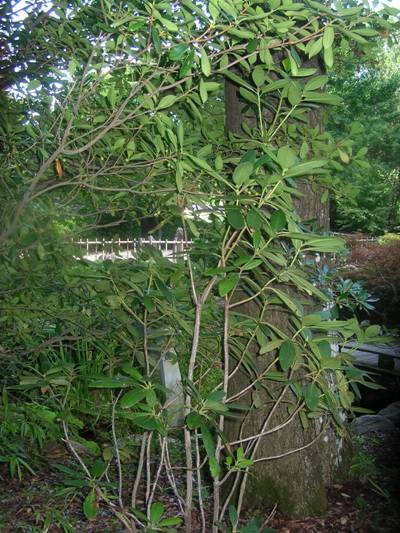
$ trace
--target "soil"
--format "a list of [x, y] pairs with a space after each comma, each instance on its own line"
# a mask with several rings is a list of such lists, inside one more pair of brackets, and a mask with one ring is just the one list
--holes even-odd
[[[389, 433], [372, 432], [364, 436], [359, 445], [358, 454], [373, 460], [376, 468], [369, 479], [350, 481], [342, 485], [334, 485], [329, 488], [329, 510], [325, 518], [310, 518], [303, 520], [291, 520], [277, 513], [268, 525], [283, 533], [315, 533], [324, 532], [347, 533], [386, 533], [399, 531], [400, 508], [399, 510], [400, 495], [400, 432], [396, 431]], [[365, 467], [365, 476], [370, 469], [370, 461]]]
[[[324, 518], [291, 519], [274, 510], [268, 509], [259, 516], [260, 521], [281, 533], [314, 533], [327, 532], [344, 533], [395, 532], [399, 531], [400, 515], [400, 431], [388, 433], [375, 432], [365, 435], [358, 443], [358, 478], [342, 484], [333, 485], [329, 489], [329, 511]], [[87, 521], [82, 512], [82, 498], [63, 492], [62, 477], [58, 472], [50, 468], [36, 476], [26, 477], [20, 482], [9, 478], [7, 472], [0, 471], [0, 533], [56, 533], [60, 532], [73, 533], [87, 532], [122, 533], [124, 529], [108, 508], [101, 508], [95, 520]], [[169, 497], [171, 514], [176, 515], [176, 503]], [[195, 524], [193, 531], [200, 531]]]

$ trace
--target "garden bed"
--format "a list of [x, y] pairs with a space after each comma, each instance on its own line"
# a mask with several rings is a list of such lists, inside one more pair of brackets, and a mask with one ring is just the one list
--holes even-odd
[[[400, 512], [398, 504], [400, 495], [400, 433], [397, 431], [389, 433], [373, 432], [364, 436], [358, 443], [358, 450], [356, 455], [358, 478], [343, 484], [336, 484], [329, 488], [329, 510], [324, 518], [291, 519], [269, 508], [259, 512], [259, 521], [263, 521], [269, 516], [268, 527], [274, 528], [281, 533], [318, 533], [325, 532], [348, 533], [352, 532], [363, 533], [377, 531], [386, 533], [398, 531]], [[92, 533], [102, 531], [109, 533], [123, 533], [123, 527], [108, 509], [102, 508], [94, 521], [87, 521], [82, 512], [82, 500], [78, 497], [69, 497], [62, 493], [62, 476], [50, 467], [36, 476], [26, 477], [20, 483], [15, 479], [9, 479], [7, 471], [1, 471], [0, 492], [0, 529], [1, 533], [77, 532]], [[172, 514], [176, 514], [176, 504], [171, 496], [170, 503]]]

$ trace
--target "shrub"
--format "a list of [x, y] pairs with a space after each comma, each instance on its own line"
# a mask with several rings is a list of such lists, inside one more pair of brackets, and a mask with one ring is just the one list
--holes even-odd
[[354, 280], [363, 280], [365, 287], [373, 293], [379, 300], [376, 304], [376, 312], [379, 316], [381, 322], [387, 326], [394, 327], [398, 326], [400, 315], [399, 309], [400, 297], [400, 239], [388, 237], [395, 234], [387, 234], [382, 239], [374, 240], [358, 235], [350, 236], [346, 239], [350, 249], [350, 253], [347, 259], [346, 275]]
[[381, 244], [390, 244], [397, 241], [400, 241], [400, 233], [385, 233], [383, 236], [379, 237], [378, 242]]

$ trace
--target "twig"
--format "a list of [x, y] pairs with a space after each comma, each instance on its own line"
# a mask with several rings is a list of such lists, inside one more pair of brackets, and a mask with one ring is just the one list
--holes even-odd
[[161, 447], [161, 456], [160, 461], [155, 478], [153, 484], [153, 485], [149, 499], [147, 503], [147, 515], [150, 516], [150, 511], [152, 502], [154, 498], [155, 492], [162, 469], [164, 465], [165, 450], [166, 444], [166, 437], [161, 438], [161, 436], [159, 439]]
[[146, 495], [145, 497], [146, 505], [149, 500], [150, 496], [151, 480], [151, 444], [153, 433], [154, 432], [150, 432], [147, 442], [146, 451]]
[[142, 437], [141, 449], [140, 450], [139, 459], [134, 484], [132, 489], [131, 498], [131, 507], [134, 509], [136, 506], [136, 499], [144, 463], [145, 453], [146, 447], [146, 443], [148, 436], [148, 432], [145, 432]]
[[122, 389], [121, 389], [112, 404], [111, 425], [113, 442], [115, 451], [117, 468], [118, 474], [118, 501], [122, 510], [124, 508], [122, 492], [123, 481], [122, 464], [121, 466], [120, 454], [116, 432], [115, 423], [115, 411], [116, 405], [122, 393]]
[[201, 519], [201, 533], [206, 533], [206, 523], [204, 505], [203, 500], [202, 489], [201, 470], [201, 466], [200, 462], [201, 458], [200, 456], [199, 441], [198, 432], [196, 428], [195, 433], [196, 457], [197, 486], [199, 503]]

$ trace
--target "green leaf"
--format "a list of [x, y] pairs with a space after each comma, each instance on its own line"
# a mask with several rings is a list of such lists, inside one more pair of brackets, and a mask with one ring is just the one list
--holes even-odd
[[192, 234], [197, 238], [200, 236], [200, 233], [195, 224], [190, 218], [186, 218], [186, 220], [185, 220]]
[[182, 519], [179, 517], [169, 517], [160, 521], [158, 525], [160, 527], [165, 527], [179, 525], [182, 523]]
[[299, 65], [292, 53], [290, 52], [288, 55], [290, 66], [292, 76], [297, 76], [298, 73]]
[[236, 509], [233, 505], [229, 505], [228, 511], [229, 517], [232, 527], [232, 528], [236, 528], [238, 523], [238, 514]]
[[224, 166], [223, 160], [220, 154], [217, 154], [215, 160], [214, 164], [215, 168], [217, 171], [221, 171], [223, 168], [223, 164]]
[[141, 428], [151, 431], [157, 431], [161, 434], [165, 434], [166, 432], [159, 419], [153, 417], [147, 414], [137, 413], [131, 413], [127, 412], [120, 415], [127, 419], [132, 421]]
[[294, 165], [297, 159], [296, 153], [288, 146], [284, 146], [280, 148], [279, 149], [277, 153], [277, 159], [280, 166], [284, 169], [288, 169]]
[[206, 91], [212, 92], [218, 90], [221, 86], [221, 84], [217, 82], [208, 81], [209, 82], [205, 81], [207, 82], [204, 82], [205, 88], [208, 90]]
[[264, 262], [260, 259], [254, 259], [242, 266], [243, 270], [252, 270], [256, 268], [262, 264]]
[[178, 26], [173, 22], [170, 20], [160, 16], [159, 14], [157, 17], [159, 21], [163, 24], [168, 31], [175, 33], [177, 33], [179, 30]]
[[150, 313], [154, 312], [154, 311], [156, 307], [153, 300], [150, 296], [146, 295], [143, 299], [143, 304], [147, 311]]
[[192, 48], [187, 55], [186, 55], [181, 63], [179, 74], [180, 77], [183, 78], [189, 73], [191, 69], [194, 65], [195, 50]]
[[219, 475], [220, 469], [219, 463], [216, 459], [215, 454], [215, 447], [211, 432], [208, 427], [204, 424], [202, 424], [201, 429], [202, 438], [205, 450], [209, 460], [209, 466], [212, 477], [215, 478]]
[[305, 412], [300, 410], [299, 415], [301, 423], [302, 426], [304, 430], [308, 429], [309, 425], [309, 420], [307, 417]]
[[258, 105], [258, 101], [257, 97], [253, 92], [246, 89], [242, 87], [240, 87], [239, 92], [240, 96], [241, 96], [246, 100], [251, 103]]
[[177, 45], [172, 48], [171, 49], [169, 53], [169, 57], [172, 61], [176, 61], [181, 59], [183, 55], [187, 52], [189, 48], [187, 44], [180, 44], [178, 45]]
[[31, 80], [28, 85], [27, 88], [28, 91], [37, 89], [38, 88], [41, 86], [41, 82], [38, 80]]
[[310, 411], [313, 411], [317, 409], [319, 404], [320, 394], [319, 390], [315, 383], [311, 383], [305, 388], [304, 393], [304, 399], [307, 406]]
[[237, 16], [237, 12], [235, 7], [225, 0], [217, 0], [216, 4], [219, 7], [229, 15], [235, 20]]
[[264, 222], [262, 217], [256, 209], [252, 209], [247, 213], [246, 218], [246, 220], [247, 224], [250, 228], [258, 230], [262, 228]]
[[381, 329], [382, 328], [378, 325], [372, 325], [368, 327], [367, 327], [365, 331], [366, 336], [372, 338], [370, 337], [374, 337], [379, 336]]
[[[239, 38], [240, 39], [247, 39], [251, 40], [255, 38], [256, 34], [254, 32], [246, 30], [243, 30], [235, 28], [231, 28], [227, 30], [227, 33], [234, 36]], [[224, 0], [219, 0], [219, 2], [223, 1]]]
[[259, 87], [265, 82], [265, 72], [261, 65], [257, 65], [253, 70], [252, 74], [252, 78], [256, 86]]
[[218, 287], [218, 289], [220, 296], [224, 296], [234, 289], [236, 286], [239, 280], [239, 275], [235, 274], [230, 274], [232, 275], [229, 275], [219, 282]]
[[175, 179], [178, 192], [182, 192], [183, 188], [183, 166], [181, 162], [179, 161], [178, 160], [176, 167]]
[[307, 91], [312, 91], [320, 88], [328, 82], [328, 76], [324, 75], [320, 75], [322, 76], [317, 76], [310, 80], [305, 84], [304, 89]]
[[305, 244], [305, 249], [310, 251], [330, 253], [336, 253], [345, 250], [345, 241], [337, 237], [322, 237], [308, 240]]
[[233, 73], [233, 72], [229, 70], [225, 70], [224, 69], [223, 74], [236, 84], [236, 85], [241, 86], [249, 90], [249, 91], [253, 91], [254, 90], [252, 86], [239, 76]]
[[234, 228], [239, 230], [243, 228], [245, 226], [245, 222], [242, 214], [239, 208], [237, 207], [230, 207], [227, 211], [227, 220], [230, 225]]
[[223, 413], [228, 411], [228, 407], [224, 403], [207, 399], [204, 405], [204, 406], [207, 410], [212, 411], [219, 413]]
[[316, 160], [314, 161], [308, 161], [291, 167], [284, 173], [285, 177], [294, 177], [311, 174], [317, 173], [321, 172], [320, 168], [327, 164], [327, 161], [323, 160]]
[[290, 104], [294, 106], [299, 104], [301, 102], [302, 98], [302, 90], [298, 83], [292, 83], [289, 88], [288, 91], [288, 99]]
[[322, 357], [329, 358], [331, 357], [332, 353], [332, 348], [330, 342], [326, 341], [328, 340], [323, 340], [318, 342], [317, 341], [317, 345]]
[[161, 518], [164, 513], [164, 505], [160, 502], [156, 502], [151, 505], [151, 506], [149, 515], [151, 524], [154, 525], [158, 524]]
[[317, 69], [315, 68], [299, 68], [297, 73], [296, 77], [306, 77], [313, 76], [317, 71]]
[[340, 158], [343, 163], [348, 164], [350, 162], [350, 158], [348, 154], [342, 150], [338, 149], [339, 154]]
[[89, 388], [119, 388], [128, 387], [133, 385], [136, 383], [132, 379], [125, 377], [120, 377], [116, 378], [108, 377], [104, 376], [104, 377], [94, 379], [89, 382]]
[[316, 313], [314, 314], [304, 315], [302, 318], [302, 325], [306, 327], [318, 325], [322, 320], [322, 318], [320, 314]]
[[319, 12], [325, 13], [331, 15], [333, 15], [332, 9], [331, 9], [324, 4], [320, 2], [318, 2], [314, 0], [307, 0], [308, 4], [310, 4], [313, 8]]
[[331, 48], [326, 48], [324, 51], [324, 60], [325, 64], [328, 68], [332, 68], [334, 61], [333, 53], [333, 49], [330, 47]]
[[42, 260], [45, 258], [46, 254], [45, 248], [41, 242], [38, 242], [37, 246], [36, 247], [37, 253], [40, 260]]
[[122, 370], [132, 378], [137, 381], [142, 382], [144, 381], [144, 379], [142, 375], [136, 368], [132, 368], [129, 364], [125, 364], [122, 366]]
[[98, 513], [98, 505], [96, 501], [96, 494], [94, 489], [92, 489], [88, 494], [85, 499], [83, 503], [83, 510], [85, 517], [89, 520], [91, 520], [95, 519]]
[[270, 82], [262, 91], [263, 94], [278, 90], [278, 89], [282, 89], [290, 86], [291, 82], [290, 77], [289, 79], [285, 78]]
[[157, 396], [154, 389], [152, 388], [147, 388], [146, 391], [146, 401], [149, 406], [154, 407], [157, 403], [158, 401]]
[[125, 137], [121, 137], [117, 139], [113, 146], [113, 150], [118, 151], [124, 146], [126, 141]]
[[114, 86], [111, 86], [107, 94], [107, 98], [111, 106], [114, 107], [116, 102], [117, 94]]
[[323, 301], [329, 302], [328, 296], [317, 288], [316, 286], [309, 281], [302, 275], [301, 271], [296, 271], [292, 269], [286, 273], [287, 276], [290, 281], [295, 284], [295, 286], [301, 290], [306, 292], [307, 294], [315, 296]]
[[206, 103], [208, 99], [208, 94], [207, 90], [205, 86], [205, 81], [204, 83], [203, 79], [200, 79], [199, 88], [199, 92], [202, 103]]
[[170, 94], [165, 96], [164, 96], [160, 101], [158, 105], [158, 109], [164, 109], [169, 107], [173, 105], [175, 102], [177, 98], [175, 95]]
[[249, 182], [249, 180], [254, 168], [253, 163], [249, 162], [251, 161], [245, 161], [247, 162], [240, 163], [236, 168], [234, 171], [233, 176], [233, 181], [239, 186]]
[[313, 91], [304, 91], [303, 96], [304, 101], [329, 105], [340, 105], [343, 101], [339, 96], [331, 94], [325, 93], [321, 93]]
[[322, 194], [320, 199], [322, 204], [325, 204], [329, 198], [329, 189], [325, 189], [323, 193]]
[[177, 126], [177, 138], [181, 149], [183, 148], [184, 140], [184, 129], [183, 122], [184, 121], [180, 120]]
[[288, 308], [297, 316], [301, 316], [301, 308], [295, 299], [287, 295], [282, 291], [280, 289], [274, 288], [271, 287], [271, 290], [277, 294], [277, 295]]
[[340, 369], [341, 365], [341, 362], [339, 358], [335, 357], [322, 357], [321, 362], [321, 368], [323, 369], [332, 370], [336, 370]]
[[154, 49], [159, 56], [161, 53], [161, 42], [158, 30], [153, 26], [152, 25], [151, 32], [152, 40], [154, 48]]
[[201, 67], [203, 74], [207, 77], [209, 77], [211, 73], [211, 64], [206, 52], [204, 48], [201, 48], [200, 52], [201, 54]]
[[359, 15], [364, 8], [364, 6], [359, 6], [355, 7], [345, 8], [338, 9], [338, 14], [343, 17], [352, 17], [356, 15]]
[[146, 390], [142, 388], [134, 390], [128, 392], [120, 399], [119, 404], [121, 408], [130, 408], [132, 407], [141, 401], [146, 397]]
[[283, 342], [280, 348], [279, 353], [279, 360], [282, 370], [286, 371], [292, 366], [296, 359], [296, 347], [292, 341], [287, 340]]
[[334, 30], [332, 26], [327, 26], [324, 31], [323, 36], [323, 46], [325, 50], [331, 48], [333, 44], [334, 40], [334, 34], [335, 36]]
[[311, 58], [317, 55], [321, 52], [323, 45], [322, 38], [320, 38], [309, 42], [311, 43], [308, 47], [308, 54], [309, 58]]
[[230, 182], [229, 182], [223, 178], [220, 174], [216, 173], [212, 168], [205, 160], [198, 157], [196, 157], [191, 154], [187, 154], [187, 157], [197, 166], [205, 170], [212, 176], [219, 181], [223, 182], [226, 185], [231, 188], [233, 187]]
[[186, 418], [186, 422], [187, 426], [191, 429], [199, 428], [204, 421], [200, 414], [194, 411], [193, 411], [188, 414]]
[[134, 15], [130, 14], [128, 14], [117, 20], [112, 23], [112, 27], [115, 28], [117, 28], [129, 22], [135, 18]]
[[371, 28], [356, 28], [358, 29], [354, 29], [353, 32], [366, 37], [371, 37], [379, 35], [379, 32]]
[[271, 216], [270, 220], [270, 224], [273, 231], [278, 232], [284, 228], [286, 224], [286, 217], [284, 212], [280, 210], [276, 210]]
[[260, 354], [268, 353], [275, 350], [281, 346], [283, 342], [282, 339], [276, 339], [264, 345], [260, 348]]

